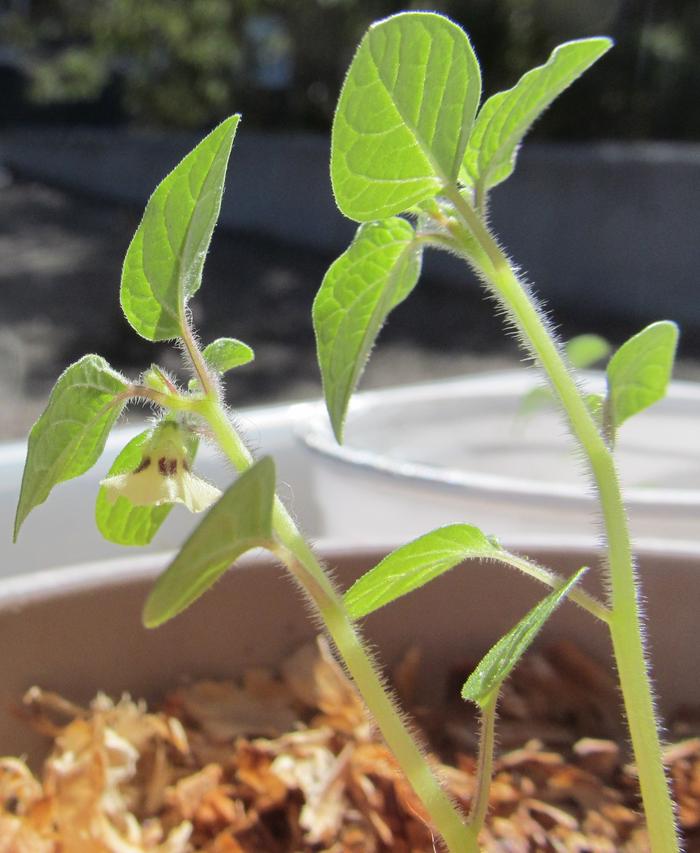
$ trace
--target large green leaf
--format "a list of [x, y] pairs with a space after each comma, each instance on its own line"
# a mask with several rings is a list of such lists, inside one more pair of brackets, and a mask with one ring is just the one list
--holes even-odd
[[658, 321], [650, 325], [624, 343], [610, 359], [607, 369], [607, 393], [604, 418], [607, 426], [614, 432], [626, 420], [664, 397], [671, 377], [678, 338], [678, 329], [675, 323], [668, 321]]
[[472, 701], [481, 707], [485, 705], [509, 675], [527, 650], [546, 621], [586, 571], [583, 567], [577, 571], [566, 583], [539, 602], [536, 606], [490, 649], [464, 684], [461, 695], [465, 700]]
[[275, 485], [275, 468], [271, 459], [266, 456], [242, 474], [210, 510], [189, 538], [175, 559], [157, 581], [146, 602], [143, 614], [144, 624], [148, 627], [155, 627], [172, 618], [186, 608], [216, 582], [238, 557], [250, 549], [268, 546], [272, 540], [272, 514]]
[[407, 296], [415, 285], [420, 273], [421, 253], [412, 226], [405, 220], [396, 217], [383, 221], [363, 224], [358, 230], [352, 244], [330, 267], [313, 304], [313, 319], [327, 408], [338, 442], [342, 441], [343, 426], [348, 404], [375, 340], [389, 312]]
[[480, 97], [481, 85], [479, 66], [466, 33], [447, 18], [431, 13], [402, 13], [374, 24], [365, 35], [354, 57], [341, 92], [333, 124], [331, 158], [331, 176], [337, 204], [345, 215], [358, 221], [376, 220], [402, 212], [421, 201], [435, 195], [443, 185], [456, 181]]
[[[169, 504], [157, 506], [137, 506], [122, 495], [113, 502], [109, 500], [107, 490], [103, 485], [98, 492], [95, 510], [96, 521], [98, 528], [105, 539], [116, 544], [131, 546], [141, 546], [149, 544], [171, 510], [173, 505]], [[142, 459], [144, 446], [152, 437], [153, 431], [149, 429], [136, 436], [122, 449], [109, 470], [108, 477], [124, 474], [134, 471], [139, 465]], [[189, 440], [188, 455], [189, 462], [193, 460], [199, 440], [192, 433]]]
[[22, 524], [31, 510], [45, 501], [53, 487], [63, 481], [79, 476], [95, 464], [103, 449], [108, 434], [127, 401], [114, 399], [128, 387], [125, 379], [110, 367], [104, 359], [96, 355], [86, 355], [63, 372], [52, 391], [46, 409], [31, 429], [14, 529], [15, 541]]
[[463, 178], [468, 181], [487, 189], [505, 180], [513, 171], [518, 147], [534, 122], [560, 94], [612, 46], [611, 39], [599, 37], [568, 42], [556, 48], [546, 63], [526, 73], [512, 89], [494, 95], [485, 102], [478, 115], [465, 152]]
[[239, 118], [236, 114], [220, 124], [161, 182], [149, 200], [142, 220], [127, 251], [123, 269], [121, 287], [121, 304], [128, 321], [141, 336], [152, 341], [171, 339], [181, 336], [186, 302], [199, 289], [205, 257], [219, 213], [228, 161]]
[[345, 594], [344, 601], [348, 613], [354, 618], [363, 617], [402, 596], [423, 586], [435, 578], [470, 558], [491, 559], [509, 563], [510, 555], [500, 547], [494, 539], [487, 536], [477, 528], [466, 524], [452, 524], [432, 531], [397, 549], [355, 582]]

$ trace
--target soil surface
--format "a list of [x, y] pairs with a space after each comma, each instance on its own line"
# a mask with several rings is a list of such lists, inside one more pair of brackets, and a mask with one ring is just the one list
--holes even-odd
[[[122, 259], [143, 211], [85, 197], [17, 178], [5, 171], [0, 174], [0, 389], [8, 403], [0, 409], [0, 440], [22, 437], [43, 407], [53, 382], [68, 363], [89, 351], [99, 353], [128, 375], [136, 376], [154, 360], [176, 373], [182, 368], [179, 354], [169, 346], [149, 344], [134, 335], [119, 309], [118, 291]], [[204, 285], [191, 306], [203, 342], [225, 335], [244, 339], [256, 351], [255, 363], [232, 374], [228, 387], [232, 406], [319, 397], [320, 389], [310, 317], [312, 299], [332, 258], [302, 248], [273, 242], [260, 236], [217, 230], [206, 266]], [[474, 281], [461, 289], [428, 277], [393, 314], [363, 378], [362, 388], [379, 387], [515, 366], [521, 358], [514, 343], [503, 336], [501, 324]], [[635, 330], [611, 321], [608, 328], [595, 329], [616, 343]], [[579, 328], [575, 317], [559, 316], [560, 330], [565, 337], [591, 330]], [[700, 376], [700, 364], [689, 361], [681, 366], [680, 375]]]
[[[204, 681], [182, 684], [168, 694], [159, 713], [125, 696], [115, 703], [100, 694], [87, 709], [35, 686], [26, 693], [21, 712], [37, 730], [55, 741], [38, 777], [20, 759], [0, 759], [0, 849], [46, 853], [123, 850], [146, 853], [394, 853], [432, 853], [438, 848], [425, 811], [366, 714], [362, 702], [322, 638], [295, 651], [276, 673], [262, 669], [250, 670], [240, 682]], [[648, 853], [649, 846], [639, 801], [637, 773], [626, 750], [626, 739], [617, 710], [618, 691], [610, 672], [566, 641], [527, 655], [501, 690], [496, 759], [489, 791], [489, 810], [478, 844], [484, 853]], [[423, 707], [412, 701], [421, 650], [410, 647], [393, 672], [393, 685], [433, 750], [431, 759], [456, 805], [467, 815], [476, 797], [477, 722], [472, 707], [459, 698], [459, 688], [477, 661], [458, 666], [438, 710]], [[668, 721], [671, 744], [663, 750], [687, 852], [700, 850], [700, 742], [697, 710]]]

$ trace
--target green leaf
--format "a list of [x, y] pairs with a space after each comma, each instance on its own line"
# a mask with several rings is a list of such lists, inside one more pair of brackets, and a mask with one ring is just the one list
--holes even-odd
[[574, 368], [585, 369], [595, 364], [608, 356], [612, 348], [609, 342], [601, 336], [594, 334], [583, 334], [573, 338], [566, 343], [565, 348], [568, 359]]
[[456, 181], [480, 97], [481, 85], [479, 66], [468, 38], [462, 29], [445, 17], [431, 13], [407, 12], [390, 17], [371, 26], [358, 48], [342, 88], [333, 124], [331, 154], [331, 175], [336, 202], [345, 215], [360, 222], [385, 218], [401, 212], [438, 193], [444, 184]]
[[605, 403], [605, 420], [613, 432], [626, 420], [664, 397], [671, 377], [678, 338], [678, 327], [672, 321], [658, 321], [648, 326], [625, 342], [612, 357], [607, 367], [607, 395]]
[[[128, 546], [141, 546], [149, 544], [173, 507], [173, 504], [157, 506], [137, 506], [121, 495], [114, 503], [107, 498], [107, 489], [100, 487], [97, 498], [95, 511], [97, 527], [105, 539], [116, 544]], [[152, 438], [153, 430], [149, 429], [136, 436], [122, 449], [109, 470], [107, 477], [125, 474], [136, 469], [142, 460], [143, 446]], [[194, 434], [190, 434], [188, 445], [188, 460], [192, 461], [196, 453], [198, 441]]]
[[421, 254], [412, 226], [406, 221], [396, 217], [383, 221], [363, 224], [358, 230], [352, 244], [330, 267], [315, 299], [312, 313], [326, 403], [336, 437], [341, 443], [345, 416], [350, 398], [356, 386], [374, 342], [389, 312], [407, 296], [416, 284], [420, 272]]
[[495, 94], [486, 101], [479, 112], [467, 146], [462, 174], [464, 180], [487, 189], [504, 181], [513, 171], [518, 147], [534, 122], [556, 98], [613, 45], [609, 38], [597, 37], [568, 42], [556, 48], [546, 63], [526, 73], [512, 89]]
[[149, 200], [142, 220], [127, 251], [121, 280], [121, 305], [128, 320], [137, 333], [148, 340], [157, 341], [179, 337], [182, 332], [186, 302], [200, 287], [204, 261], [219, 213], [228, 161], [239, 118], [236, 114], [220, 124], [161, 182]]
[[564, 584], [541, 601], [536, 606], [490, 649], [466, 681], [462, 689], [462, 698], [468, 701], [472, 701], [481, 707], [485, 705], [509, 675], [527, 650], [546, 621], [586, 571], [585, 567], [581, 568]]
[[477, 528], [466, 524], [453, 524], [436, 529], [397, 549], [355, 582], [345, 594], [344, 601], [348, 613], [354, 618], [361, 618], [404, 595], [423, 586], [435, 578], [470, 558], [494, 559], [508, 562], [509, 554], [501, 549], [496, 540], [487, 536]]
[[126, 404], [126, 400], [115, 402], [115, 398], [127, 388], [126, 380], [97, 355], [87, 355], [65, 370], [52, 390], [47, 407], [31, 430], [14, 528], [15, 542], [21, 526], [31, 510], [45, 501], [54, 486], [66, 480], [79, 476], [95, 464], [103, 449], [109, 432]]
[[254, 359], [254, 353], [251, 347], [236, 339], [230, 338], [219, 338], [211, 343], [204, 349], [203, 356], [209, 367], [218, 373], [223, 374], [230, 370], [248, 363]]
[[241, 475], [210, 510], [189, 538], [175, 559], [157, 581], [147, 600], [143, 613], [143, 621], [146, 627], [156, 627], [181, 612], [214, 584], [239, 556], [252, 548], [269, 546], [272, 541], [272, 513], [275, 485], [274, 462], [266, 456]]

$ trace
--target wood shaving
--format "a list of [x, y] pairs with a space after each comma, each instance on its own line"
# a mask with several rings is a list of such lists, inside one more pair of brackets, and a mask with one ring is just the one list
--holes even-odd
[[[284, 661], [279, 674], [257, 669], [246, 674], [240, 683], [203, 681], [172, 689], [156, 713], [126, 696], [115, 702], [100, 693], [87, 709], [34, 687], [24, 697], [24, 714], [36, 730], [52, 738], [52, 748], [38, 775], [17, 758], [0, 758], [0, 853], [373, 853], [431, 853], [438, 848], [421, 805], [367, 717], [357, 694], [321, 637]], [[486, 853], [561, 851], [642, 853], [649, 850], [639, 806], [636, 776], [621, 735], [608, 674], [571, 645], [562, 645], [527, 657], [504, 690], [498, 727], [501, 748], [490, 790], [490, 810], [480, 842]], [[476, 724], [471, 710], [456, 699], [451, 678], [446, 700], [440, 709], [411, 708], [431, 746], [431, 759], [453, 798], [468, 812], [474, 790]], [[667, 747], [664, 757], [672, 783], [687, 851], [700, 851], [700, 714], [686, 709], [671, 726], [683, 739]], [[403, 697], [414, 697], [420, 655], [412, 648], [397, 669], [397, 682]]]

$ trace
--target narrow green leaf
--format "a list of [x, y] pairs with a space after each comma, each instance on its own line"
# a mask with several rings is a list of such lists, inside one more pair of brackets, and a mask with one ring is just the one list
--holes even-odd
[[509, 90], [495, 94], [485, 102], [478, 114], [466, 151], [462, 176], [466, 180], [487, 189], [504, 181], [513, 171], [518, 147], [534, 122], [557, 97], [612, 46], [611, 39], [598, 37], [568, 42], [557, 47], [545, 64], [529, 71]]
[[148, 340], [157, 341], [175, 338], [181, 336], [186, 302], [200, 287], [204, 261], [219, 213], [229, 156], [239, 119], [236, 115], [221, 123], [189, 154], [176, 167], [158, 186], [148, 202], [143, 218], [127, 251], [121, 280], [121, 305], [128, 320], [137, 333]]
[[203, 352], [203, 356], [209, 367], [221, 374], [250, 362], [255, 358], [252, 348], [239, 340], [231, 338], [219, 338], [206, 346]]
[[420, 274], [421, 254], [412, 226], [406, 220], [395, 218], [361, 225], [351, 245], [329, 268], [314, 302], [312, 313], [326, 404], [337, 439], [341, 443], [345, 416], [350, 398], [356, 386], [374, 342], [389, 312], [408, 295], [415, 285]]
[[607, 395], [605, 405], [605, 420], [613, 432], [626, 420], [664, 397], [671, 377], [678, 338], [678, 327], [672, 321], [660, 321], [651, 324], [623, 344], [611, 358], [607, 368]]
[[462, 29], [445, 17], [432, 13], [407, 12], [390, 17], [371, 26], [358, 48], [343, 85], [333, 123], [331, 155], [331, 176], [337, 205], [345, 215], [360, 222], [385, 218], [404, 211], [423, 200], [437, 194], [443, 185], [456, 181], [480, 97], [481, 85], [479, 66], [468, 38]]
[[[100, 487], [96, 502], [95, 515], [98, 528], [105, 539], [116, 544], [128, 546], [141, 546], [149, 544], [171, 510], [173, 505], [169, 504], [157, 506], [137, 506], [121, 495], [112, 503], [108, 498], [106, 488]], [[122, 449], [109, 470], [108, 477], [124, 474], [135, 470], [142, 460], [143, 446], [151, 439], [153, 430], [149, 429], [136, 436]], [[194, 434], [190, 434], [188, 445], [188, 457], [191, 462], [196, 454], [198, 440]]]
[[215, 583], [237, 558], [250, 549], [268, 546], [272, 540], [272, 513], [275, 485], [274, 462], [266, 456], [241, 475], [210, 510], [189, 538], [175, 559], [157, 581], [147, 600], [143, 613], [143, 621], [146, 627], [155, 627], [179, 614]]
[[354, 618], [363, 617], [402, 596], [423, 586], [435, 578], [470, 558], [494, 559], [507, 562], [509, 555], [501, 549], [496, 540], [487, 536], [477, 528], [466, 524], [452, 524], [434, 530], [399, 548], [390, 554], [355, 582], [345, 594], [344, 601], [348, 613]]
[[586, 571], [583, 567], [577, 571], [566, 583], [539, 602], [536, 606], [490, 649], [464, 684], [461, 695], [463, 699], [473, 702], [482, 707], [507, 678], [531, 644], [542, 627], [565, 597]]
[[125, 379], [110, 367], [104, 359], [96, 355], [87, 355], [65, 370], [52, 390], [47, 407], [32, 428], [29, 436], [27, 453], [14, 527], [15, 542], [21, 526], [31, 510], [45, 501], [54, 486], [66, 480], [77, 477], [94, 465], [103, 450], [107, 436], [124, 407], [126, 400], [114, 400], [127, 386]]
[[582, 334], [573, 338], [566, 343], [565, 348], [568, 358], [573, 367], [580, 369], [585, 369], [595, 364], [608, 356], [612, 348], [609, 342], [601, 336], [594, 334]]

